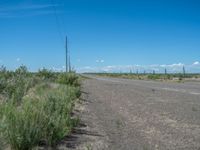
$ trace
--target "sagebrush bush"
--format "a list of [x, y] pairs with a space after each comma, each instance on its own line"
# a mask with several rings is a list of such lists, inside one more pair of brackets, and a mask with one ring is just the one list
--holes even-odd
[[161, 76], [162, 75], [156, 74], [151, 74], [147, 76], [148, 79], [157, 80], [158, 79], [162, 79]]
[[[61, 139], [70, 132], [75, 120], [71, 118], [71, 114], [74, 104], [76, 98], [77, 100], [77, 88], [68, 86], [61, 85], [55, 89], [53, 89], [47, 93], [45, 93], [47, 94], [41, 93], [43, 98], [44, 104], [44, 109], [46, 116], [46, 122], [47, 120], [44, 136], [47, 141], [49, 145], [55, 145], [55, 143]], [[42, 86], [43, 88], [46, 86]]]
[[4, 139], [0, 137], [0, 150], [4, 150], [4, 145], [5, 147], [3, 140]]
[[23, 65], [21, 66], [15, 70], [16, 75], [21, 76], [25, 76], [23, 77], [28, 76], [29, 72], [28, 74], [28, 68], [25, 66]]
[[4, 126], [2, 128], [4, 135], [8, 142], [14, 150], [27, 150], [31, 149], [36, 146], [42, 139], [46, 141], [48, 145], [55, 145], [57, 141], [61, 139], [70, 132], [76, 121], [76, 119], [72, 119], [71, 115], [74, 105], [75, 100], [77, 97], [77, 88], [64, 85], [59, 85], [58, 87], [50, 89], [47, 85], [38, 86], [39, 90], [35, 91], [40, 93], [34, 93], [34, 97], [30, 98], [31, 97], [26, 97], [22, 99], [21, 105], [17, 107], [11, 102], [3, 104], [3, 122]]
[[78, 86], [80, 86], [80, 81], [79, 76], [72, 72], [68, 73], [62, 73], [58, 75], [58, 77], [57, 82], [61, 84], [65, 84], [77, 87]]
[[4, 137], [7, 141], [12, 149], [15, 150], [31, 150], [34, 146], [38, 144], [38, 143], [42, 137], [42, 133], [46, 122], [43, 120], [44, 116], [42, 105], [33, 100], [28, 99], [24, 99], [21, 106], [20, 107], [16, 107], [13, 103], [10, 102], [4, 105], [4, 118], [2, 124], [5, 124], [2, 128]]
[[11, 99], [15, 100], [13, 102], [18, 104], [20, 103], [22, 98], [26, 95], [29, 89], [33, 87], [38, 83], [39, 83], [40, 79], [36, 78], [35, 76], [31, 76], [26, 73], [26, 69], [22, 67], [22, 68], [17, 69], [13, 76], [7, 79], [4, 77], [0, 78], [0, 94], [3, 94], [7, 99]]
[[37, 74], [37, 76], [38, 76], [44, 80], [53, 80], [54, 81], [56, 77], [56, 73], [54, 73], [50, 70], [43, 68], [44, 69], [40, 69]]
[[54, 144], [61, 139], [70, 132], [76, 121], [76, 119], [74, 119], [71, 117], [71, 113], [73, 109], [75, 101], [77, 98], [77, 88], [68, 86], [60, 86], [56, 89], [55, 89], [47, 94], [47, 98], [45, 108], [44, 108], [48, 117], [48, 125], [46, 129], [46, 139], [48, 140], [48, 144], [52, 145], [56, 145]]
[[0, 78], [0, 93], [4, 93], [3, 92], [5, 89], [7, 85], [6, 79], [4, 78]]

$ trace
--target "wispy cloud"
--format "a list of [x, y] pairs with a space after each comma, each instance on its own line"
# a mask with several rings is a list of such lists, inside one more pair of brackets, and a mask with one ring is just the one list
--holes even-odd
[[[45, 15], [54, 13], [54, 11], [53, 7], [59, 6], [58, 5], [46, 4], [17, 4], [19, 5], [11, 6], [4, 6], [0, 7], [0, 18], [9, 18], [26, 17], [32, 16]], [[57, 13], [60, 13], [60, 11], [57, 11]]]
[[27, 10], [34, 10], [43, 9], [50, 8], [56, 6], [58, 5], [46, 4], [41, 5], [35, 4], [37, 5], [30, 5], [32, 4], [29, 5], [25, 4], [27, 5], [22, 5], [20, 4], [16, 6], [10, 6], [0, 7], [0, 12], [16, 11]]

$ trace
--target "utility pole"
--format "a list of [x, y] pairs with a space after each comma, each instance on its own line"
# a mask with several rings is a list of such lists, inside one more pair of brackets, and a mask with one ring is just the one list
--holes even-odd
[[67, 39], [67, 35], [66, 37], [66, 74], [68, 71], [68, 44], [67, 41], [68, 43]]
[[71, 64], [70, 57], [70, 53], [69, 55], [69, 72], [71, 72]]
[[165, 75], [167, 75], [167, 69], [165, 67]]
[[185, 66], [183, 66], [183, 72], [184, 78], [186, 73], [185, 70]]
[[132, 74], [132, 69], [130, 69], [130, 74]]

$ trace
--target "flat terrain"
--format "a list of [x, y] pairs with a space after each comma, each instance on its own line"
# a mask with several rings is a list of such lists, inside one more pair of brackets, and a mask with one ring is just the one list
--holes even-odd
[[162, 150], [180, 150], [196, 150], [200, 149], [200, 82], [170, 83], [149, 81], [107, 78], [92, 76], [90, 76], [91, 79], [85, 80], [83, 84], [84, 96], [86, 102], [85, 111], [82, 115], [85, 123], [90, 126], [91, 130], [95, 130], [97, 134], [96, 142], [97, 144], [99, 139], [99, 145], [87, 145], [88, 148], [98, 149], [119, 150], [153, 150], [157, 149]]

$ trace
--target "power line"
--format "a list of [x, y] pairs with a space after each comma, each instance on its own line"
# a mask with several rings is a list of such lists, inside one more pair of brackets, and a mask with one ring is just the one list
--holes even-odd
[[54, 0], [51, 0], [52, 5], [54, 9], [54, 13], [56, 20], [56, 27], [57, 25], [58, 34], [60, 38], [62, 45], [64, 42], [64, 37], [62, 33], [61, 26], [59, 20], [58, 13], [57, 15], [57, 10], [55, 5]]
[[[66, 27], [65, 23], [64, 19], [65, 20], [62, 14], [60, 17], [61, 21], [61, 25], [65, 28], [63, 28], [64, 34], [68, 33], [66, 32], [66, 28], [64, 27]], [[61, 4], [61, 0], [60, 2], [60, 5], [63, 6], [64, 6], [64, 2], [63, 0]]]

